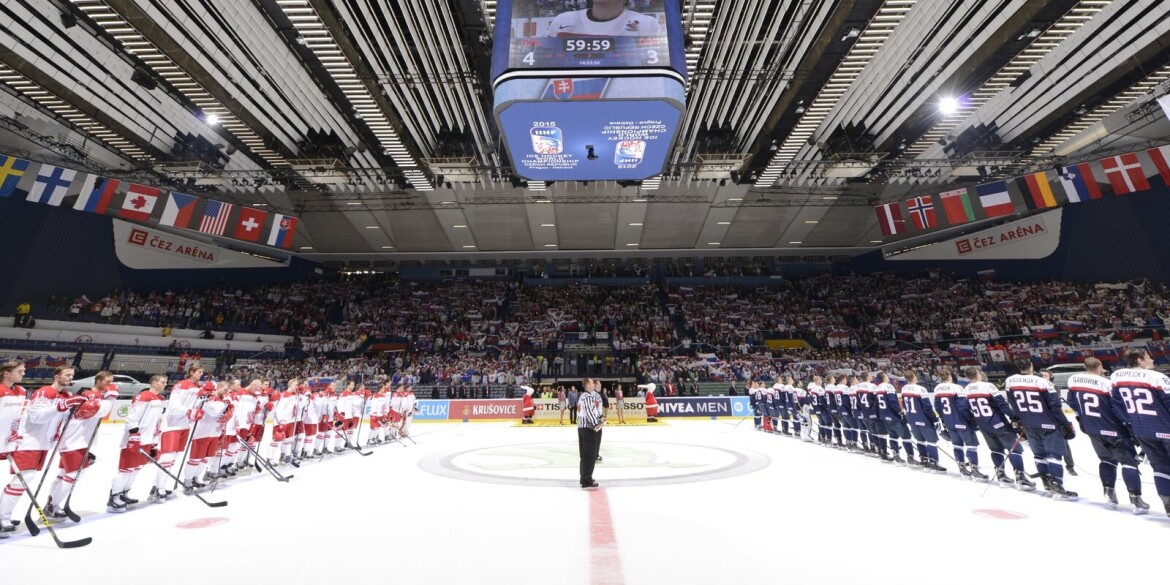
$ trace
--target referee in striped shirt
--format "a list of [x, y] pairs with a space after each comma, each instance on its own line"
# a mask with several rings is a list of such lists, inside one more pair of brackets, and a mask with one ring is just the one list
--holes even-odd
[[605, 419], [605, 411], [602, 404], [602, 399], [598, 391], [598, 384], [592, 379], [586, 378], [584, 382], [584, 390], [578, 400], [578, 430], [580, 465], [580, 482], [582, 488], [599, 487], [598, 483], [593, 480], [593, 472], [599, 451], [601, 432]]

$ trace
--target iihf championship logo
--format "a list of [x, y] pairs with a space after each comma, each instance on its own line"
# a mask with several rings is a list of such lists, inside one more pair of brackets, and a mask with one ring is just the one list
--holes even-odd
[[625, 26], [625, 30], [629, 32], [638, 32], [640, 29], [640, 25], [639, 21], [635, 20], [629, 20]]
[[553, 86], [553, 94], [557, 99], [566, 100], [572, 98], [574, 91], [574, 83], [572, 79], [556, 79], [551, 82]]

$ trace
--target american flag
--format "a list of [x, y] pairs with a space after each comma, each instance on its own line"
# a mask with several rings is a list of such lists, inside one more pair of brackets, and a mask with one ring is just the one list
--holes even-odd
[[214, 200], [208, 200], [205, 206], [203, 216], [200, 222], [199, 231], [205, 233], [213, 235], [223, 235], [228, 221], [228, 218], [234, 206], [231, 204], [221, 202]]

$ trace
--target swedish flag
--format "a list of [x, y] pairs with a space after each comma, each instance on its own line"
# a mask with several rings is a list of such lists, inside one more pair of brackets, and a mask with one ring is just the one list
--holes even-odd
[[10, 197], [28, 168], [30, 162], [26, 160], [0, 155], [0, 197]]

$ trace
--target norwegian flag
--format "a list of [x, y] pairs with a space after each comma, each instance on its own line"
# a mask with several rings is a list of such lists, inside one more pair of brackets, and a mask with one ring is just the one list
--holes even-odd
[[907, 210], [916, 229], [922, 231], [935, 228], [937, 224], [937, 219], [932, 196], [927, 195], [916, 197], [907, 201]]

